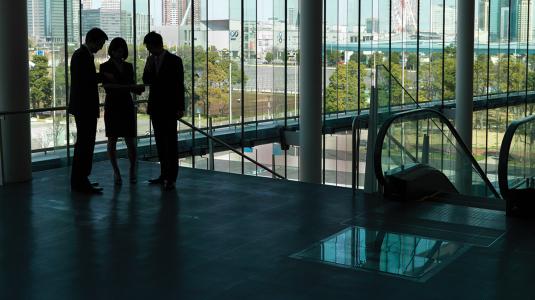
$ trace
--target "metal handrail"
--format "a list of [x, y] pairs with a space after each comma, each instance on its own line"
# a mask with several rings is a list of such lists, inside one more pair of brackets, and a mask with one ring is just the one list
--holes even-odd
[[6, 116], [24, 114], [36, 113], [40, 112], [55, 111], [66, 110], [68, 107], [56, 107], [54, 108], [48, 108], [32, 109], [16, 111], [6, 111], [0, 112], [0, 174], [1, 178], [0, 182], [0, 186], [3, 186], [5, 183], [4, 159], [3, 139], [2, 136], [2, 121]]
[[360, 115], [353, 118], [352, 125], [352, 189], [354, 193], [357, 189], [358, 183], [357, 160], [360, 160], [359, 156], [360, 142], [360, 135], [359, 133], [357, 137], [357, 130], [360, 134], [360, 124], [362, 118]]
[[504, 135], [500, 149], [499, 159], [498, 166], [498, 180], [500, 191], [504, 197], [507, 197], [508, 193], [510, 190], [507, 179], [508, 173], [508, 166], [510, 150], [513, 138], [517, 129], [522, 125], [535, 121], [535, 114], [518, 120], [513, 121], [508, 127]]
[[31, 109], [16, 111], [6, 111], [0, 112], [0, 116], [16, 115], [21, 114], [26, 114], [35, 113], [53, 111], [57, 111], [66, 110], [69, 108], [66, 106], [60, 106], [62, 107], [46, 108]]
[[397, 113], [388, 118], [383, 124], [379, 131], [374, 152], [374, 167], [377, 179], [383, 186], [386, 184], [386, 180], [382, 172], [382, 157], [381, 153], [384, 141], [385, 138], [392, 123], [398, 119], [409, 116], [424, 115], [424, 114], [433, 115], [437, 117], [448, 127], [461, 149], [469, 159], [476, 171], [497, 199], [501, 199], [501, 197], [477, 162], [468, 147], [464, 142], [453, 125], [446, 116], [437, 110], [428, 108], [421, 108], [419, 109]]
[[[247, 160], [251, 162], [257, 166], [262, 168], [270, 173], [275, 176], [282, 179], [286, 179], [285, 177], [272, 170], [260, 163], [252, 159], [238, 151], [234, 149], [230, 145], [226, 143], [222, 140], [211, 135], [194, 126], [186, 121], [182, 120], [178, 120], [183, 124], [200, 133], [206, 137], [220, 144]], [[26, 114], [42, 112], [67, 110], [69, 108], [63, 105], [62, 107], [48, 108], [32, 109], [16, 111], [8, 111], [0, 112], [0, 136], [1, 136], [2, 125], [1, 123], [3, 116], [22, 114]], [[0, 168], [1, 179], [0, 186], [4, 184], [4, 175], [3, 142], [0, 137]], [[135, 103], [146, 103], [146, 100], [139, 100]]]
[[224, 147], [245, 159], [262, 168], [272, 174], [280, 178], [281, 179], [286, 179], [285, 177], [272, 170], [260, 163], [254, 160], [240, 152], [234, 149], [233, 147], [226, 143], [222, 140], [213, 136], [194, 126], [188, 122], [181, 119], [179, 119], [180, 122], [189, 127], [195, 131], [200, 133], [209, 139], [210, 139], [224, 146]]

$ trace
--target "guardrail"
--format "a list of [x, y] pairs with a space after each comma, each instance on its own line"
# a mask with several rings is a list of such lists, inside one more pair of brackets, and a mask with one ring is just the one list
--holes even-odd
[[[2, 122], [6, 116], [38, 113], [42, 112], [61, 111], [67, 111], [67, 106], [60, 106], [62, 107], [48, 108], [32, 109], [17, 111], [10, 111], [0, 112], [0, 185], [2, 187], [5, 183], [4, 154], [2, 132]], [[259, 167], [264, 169], [275, 177], [285, 179], [285, 177], [270, 169], [264, 165], [236, 150], [231, 146], [222, 140], [208, 133], [184, 120], [179, 120], [179, 121], [193, 130], [200, 133], [211, 141], [214, 141], [222, 145], [229, 150], [235, 153]], [[223, 126], [212, 128], [210, 119], [210, 132], [218, 128], [227, 127], [229, 126]], [[136, 104], [146, 103], [149, 101], [143, 100], [138, 100]], [[213, 152], [213, 147], [209, 147], [209, 151]], [[211, 153], [209, 157], [213, 157], [213, 153]], [[69, 148], [68, 144], [65, 148]], [[102, 108], [103, 104], [100, 105]]]

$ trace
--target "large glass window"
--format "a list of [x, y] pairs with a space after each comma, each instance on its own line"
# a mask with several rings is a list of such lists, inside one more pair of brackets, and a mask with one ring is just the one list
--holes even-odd
[[[140, 81], [148, 54], [143, 44], [143, 36], [152, 30], [162, 34], [166, 49], [182, 57], [184, 63], [186, 95], [186, 121], [206, 130], [211, 119], [216, 134], [224, 135], [240, 151], [251, 157], [259, 157], [263, 162], [295, 179], [299, 171], [298, 160], [299, 147], [291, 147], [287, 152], [278, 148], [280, 127], [294, 128], [298, 125], [299, 103], [299, 4], [296, 0], [28, 0], [30, 107], [36, 110], [31, 114], [33, 160], [67, 157], [76, 138], [76, 127], [64, 108], [69, 102], [69, 64], [72, 53], [83, 43], [85, 34], [92, 27], [101, 27], [111, 39], [122, 36], [129, 45], [129, 62], [135, 65], [136, 79]], [[367, 149], [365, 128], [360, 131], [359, 153], [348, 153], [351, 149], [346, 126], [333, 126], [329, 124], [349, 124], [354, 115], [367, 113], [376, 79], [376, 67], [383, 64], [408, 93], [391, 93], [391, 104], [406, 104], [412, 98], [421, 103], [454, 104], [455, 98], [456, 37], [457, 0], [325, 0], [323, 27], [323, 70], [324, 128], [332, 128], [324, 137], [324, 177], [327, 182], [347, 185], [348, 157], [359, 155], [359, 174], [364, 173], [363, 158]], [[534, 0], [473, 0], [476, 8], [474, 30], [474, 101], [478, 110], [474, 113], [473, 152], [489, 174], [496, 174], [496, 162], [502, 135], [508, 123], [531, 112], [532, 93], [535, 89]], [[178, 125], [181, 140], [188, 140], [189, 158], [181, 159], [182, 164], [207, 169], [206, 140], [183, 125]], [[137, 129], [142, 156], [155, 155], [150, 120], [146, 112], [147, 92], [135, 98], [138, 103]], [[225, 153], [218, 157], [227, 156], [224, 171], [261, 174], [234, 154]], [[96, 68], [107, 59], [107, 44], [95, 57]], [[99, 118], [97, 143], [105, 143], [103, 118]], [[97, 152], [105, 149], [97, 144]]]

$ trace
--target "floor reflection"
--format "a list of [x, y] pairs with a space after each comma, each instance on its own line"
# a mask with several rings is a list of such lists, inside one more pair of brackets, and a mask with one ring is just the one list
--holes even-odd
[[356, 226], [352, 226], [292, 256], [293, 257], [346, 267], [384, 273], [411, 279], [425, 281], [442, 268], [465, 251], [469, 247], [463, 244], [448, 241], [397, 233], [374, 230]]

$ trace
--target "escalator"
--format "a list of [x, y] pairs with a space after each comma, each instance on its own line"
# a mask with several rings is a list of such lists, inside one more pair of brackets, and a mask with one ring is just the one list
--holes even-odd
[[437, 110], [429, 108], [420, 108], [413, 110], [396, 113], [386, 119], [379, 130], [374, 151], [374, 168], [377, 179], [386, 197], [403, 201], [433, 199], [448, 200], [452, 202], [461, 201], [466, 205], [499, 209], [503, 209], [503, 202], [499, 193], [489, 180], [470, 150], [462, 140], [452, 124], [446, 116]]
[[[500, 195], [481, 168], [477, 160], [484, 160], [485, 156], [476, 158], [464, 143], [448, 118], [435, 108], [436, 102], [418, 102], [389, 69], [379, 64], [376, 69], [375, 87], [372, 87], [372, 100], [370, 104], [368, 127], [368, 143], [375, 146], [374, 151], [367, 151], [366, 164], [366, 174], [373, 175], [365, 178], [364, 189], [369, 192], [377, 191], [374, 185], [376, 179], [386, 197], [406, 201], [428, 199], [438, 199], [453, 203], [462, 201], [458, 204], [504, 210], [505, 206]], [[353, 141], [358, 140], [359, 126], [353, 126]], [[357, 186], [355, 179], [359, 174], [353, 174], [353, 188]], [[354, 170], [358, 169], [354, 158], [353, 164]]]
[[500, 151], [498, 170], [498, 178], [500, 191], [506, 202], [506, 212], [508, 216], [528, 216], [534, 213], [535, 206], [535, 116], [528, 117], [514, 121], [509, 125], [504, 135]]

